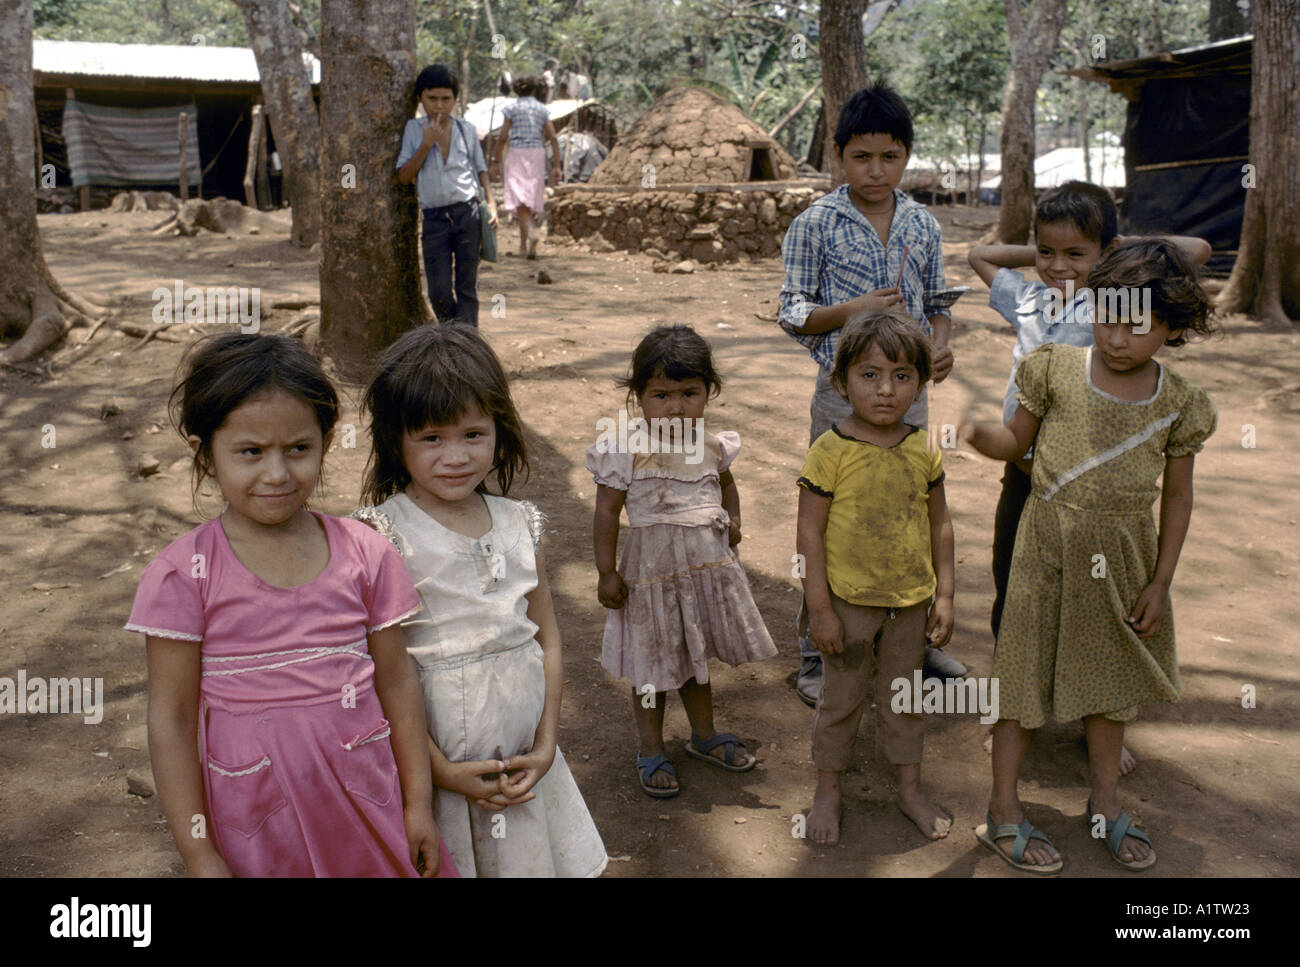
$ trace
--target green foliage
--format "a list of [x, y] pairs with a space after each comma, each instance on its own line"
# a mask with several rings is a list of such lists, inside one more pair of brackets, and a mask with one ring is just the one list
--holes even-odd
[[[550, 58], [563, 68], [590, 76], [595, 94], [629, 121], [659, 96], [680, 83], [700, 83], [751, 113], [763, 127], [772, 127], [817, 80], [819, 73], [815, 42], [809, 42], [802, 60], [791, 55], [793, 34], [815, 35], [816, 9], [800, 13], [788, 5], [735, 0], [492, 0], [495, 27], [503, 42], [495, 49], [506, 56], [496, 59], [482, 0], [440, 0], [418, 7], [417, 48], [419, 63], [442, 62], [461, 72], [468, 57], [467, 97], [472, 100], [491, 95], [503, 68], [515, 75], [541, 72]], [[816, 111], [813, 99], [799, 124], [783, 128], [780, 138], [800, 155]]]
[[[1045, 75], [1039, 91], [1038, 112], [1040, 123], [1074, 126], [1076, 134], [1082, 96], [1095, 132], [1102, 129], [1117, 138], [1123, 129], [1126, 108], [1124, 98], [1104, 86], [1057, 72], [1102, 61], [1123, 60], [1152, 55], [1160, 49], [1173, 50], [1208, 43], [1208, 0], [1162, 0], [1156, 5], [1147, 0], [1071, 0], [1051, 70]], [[1156, 30], [1155, 14], [1159, 16], [1159, 39]]]
[[246, 46], [248, 41], [241, 14], [232, 0], [34, 0], [34, 37], [48, 39], [124, 43], [185, 44], [201, 43], [211, 46]]
[[966, 154], [978, 152], [982, 136], [997, 130], [1002, 93], [1010, 64], [1003, 3], [999, 0], [935, 0], [894, 13], [868, 38], [866, 56], [869, 78], [884, 77], [896, 88], [912, 110], [916, 131], [914, 153], [954, 162]]

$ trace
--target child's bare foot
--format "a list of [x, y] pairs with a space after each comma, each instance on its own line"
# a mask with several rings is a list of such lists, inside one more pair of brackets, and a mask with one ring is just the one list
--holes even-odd
[[813, 806], [808, 815], [808, 834], [814, 842], [824, 845], [833, 845], [839, 842], [840, 813], [841, 797], [837, 773], [820, 773]]
[[[1049, 843], [1036, 838], [1030, 838], [1024, 850], [1021, 863], [1033, 866], [1050, 866], [1060, 861], [1061, 857], [1058, 851]], [[1019, 825], [1025, 818], [1017, 803], [1016, 808], [1003, 810], [990, 807], [989, 815], [995, 825]], [[996, 848], [1010, 859], [1016, 840], [1015, 835], [1008, 835], [995, 839]]]
[[932, 840], [940, 839], [947, 836], [953, 821], [952, 816], [929, 801], [918, 789], [900, 793], [897, 803], [900, 809], [918, 828], [924, 836]]
[[1137, 766], [1137, 761], [1126, 745], [1121, 747], [1120, 762], [1120, 775], [1124, 776], [1129, 774], [1135, 770]]

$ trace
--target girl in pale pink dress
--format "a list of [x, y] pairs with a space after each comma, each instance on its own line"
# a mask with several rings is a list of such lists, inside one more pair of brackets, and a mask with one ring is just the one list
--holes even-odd
[[[641, 742], [636, 767], [641, 788], [655, 799], [678, 795], [677, 772], [664, 752], [662, 731], [667, 690], [678, 690], [693, 730], [686, 754], [731, 772], [748, 772], [758, 761], [734, 734], [715, 732], [707, 659], [713, 656], [733, 666], [770, 657], [777, 653], [751, 595], [746, 576], [733, 549], [741, 539], [738, 490], [729, 469], [740, 447], [739, 434], [727, 430], [716, 435], [703, 431], [703, 410], [721, 386], [707, 343], [687, 325], [655, 328], [636, 348], [629, 376], [621, 381], [648, 421], [648, 432], [624, 419], [601, 421], [606, 430], [587, 452], [587, 464], [597, 483], [594, 541], [600, 603], [608, 609], [601, 662], [610, 673], [632, 680], [633, 709]], [[614, 568], [620, 515], [626, 508], [629, 523], [621, 564]]]
[[420, 602], [399, 556], [383, 539], [358, 522], [312, 513], [303, 507], [315, 488], [337, 415], [337, 395], [317, 363], [298, 341], [279, 336], [227, 334], [199, 342], [172, 397], [175, 424], [194, 452], [195, 492], [204, 478], [214, 477], [227, 503], [224, 513], [171, 543], [144, 569], [127, 628], [147, 635], [150, 750], [160, 801], [191, 876], [457, 876], [433, 820], [420, 691], [396, 624], [420, 611]]

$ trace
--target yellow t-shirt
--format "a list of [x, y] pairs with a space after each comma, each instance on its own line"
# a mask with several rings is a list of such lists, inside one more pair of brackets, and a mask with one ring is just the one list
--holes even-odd
[[835, 426], [815, 440], [806, 457], [798, 484], [831, 501], [825, 536], [828, 582], [833, 593], [851, 604], [899, 608], [923, 602], [935, 593], [936, 581], [932, 562], [929, 493], [944, 477], [940, 452], [927, 449], [926, 433], [916, 428], [896, 446], [885, 448], [845, 436]]

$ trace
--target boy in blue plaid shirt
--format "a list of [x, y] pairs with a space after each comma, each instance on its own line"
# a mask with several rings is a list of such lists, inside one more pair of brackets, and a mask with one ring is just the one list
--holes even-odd
[[[884, 83], [856, 92], [841, 110], [835, 134], [835, 149], [848, 181], [811, 205], [792, 221], [781, 247], [786, 275], [780, 294], [779, 325], [807, 350], [820, 367], [811, 404], [810, 444], [851, 412], [850, 404], [832, 387], [830, 377], [841, 328], [852, 319], [894, 307], [903, 310], [933, 342], [932, 373], [935, 384], [948, 377], [954, 362], [948, 343], [952, 321], [939, 294], [945, 287], [939, 224], [929, 212], [898, 189], [914, 140], [910, 112], [900, 96]], [[820, 656], [801, 629], [799, 646], [804, 660], [796, 687], [802, 700], [813, 706], [820, 686]], [[904, 417], [906, 424], [927, 426], [928, 400], [923, 391]], [[948, 664], [934, 669], [946, 675], [965, 674], [963, 665], [939, 654]]]

